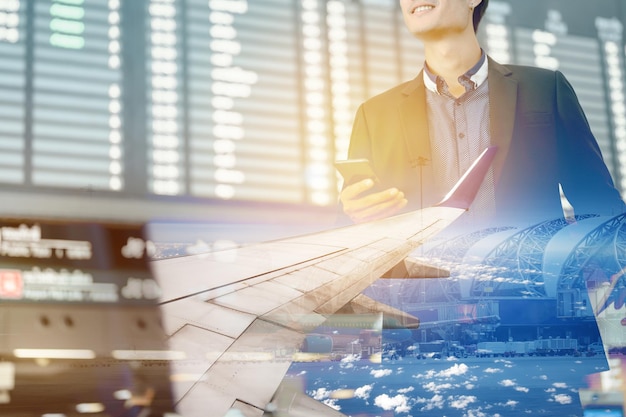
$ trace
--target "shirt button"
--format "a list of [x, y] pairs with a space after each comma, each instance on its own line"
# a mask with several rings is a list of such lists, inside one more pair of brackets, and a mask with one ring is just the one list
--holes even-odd
[[459, 133], [458, 137], [461, 139], [464, 139], [465, 138], [465, 134], [463, 133]]

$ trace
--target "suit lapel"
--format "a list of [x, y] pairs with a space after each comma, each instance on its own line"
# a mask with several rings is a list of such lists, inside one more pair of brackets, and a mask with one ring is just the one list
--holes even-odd
[[[518, 85], [512, 74], [511, 70], [501, 65], [489, 58], [488, 80], [489, 86], [491, 143], [499, 148], [494, 163], [494, 178], [497, 184], [501, 174], [511, 143], [515, 119]], [[402, 92], [405, 96], [398, 106], [402, 130], [406, 147], [412, 168], [416, 168], [423, 164], [432, 167], [431, 163], [432, 157], [427, 113], [426, 90], [423, 80], [423, 75], [421, 71], [416, 78], [409, 83]], [[423, 172], [427, 179], [432, 172], [430, 168]]]
[[[511, 142], [515, 118], [517, 95], [517, 81], [513, 78], [510, 70], [489, 58], [489, 72], [488, 77], [489, 87], [491, 136], [492, 144], [498, 146], [499, 151], [494, 164], [497, 179], [499, 176]], [[423, 81], [423, 74], [421, 71], [418, 76], [407, 85], [403, 92], [405, 96], [398, 106], [399, 110], [404, 139], [412, 165], [417, 166], [419, 160], [431, 161], [431, 152], [425, 92], [425, 87]]]
[[494, 177], [497, 183], [502, 171], [511, 143], [515, 119], [517, 96], [517, 82], [512, 76], [512, 71], [489, 58], [488, 80], [489, 84], [490, 116], [490, 130], [492, 144], [498, 146], [498, 152], [493, 164], [494, 168]]
[[437, 190], [437, 183], [434, 177], [428, 119], [427, 113], [426, 92], [423, 80], [423, 75], [421, 71], [416, 78], [410, 82], [402, 92], [404, 96], [398, 107], [400, 118], [400, 123], [411, 167], [416, 176], [415, 184], [419, 187], [419, 199], [417, 207], [424, 207], [437, 203], [439, 196], [446, 190]]
[[398, 106], [403, 134], [412, 167], [416, 167], [420, 165], [431, 161], [431, 154], [425, 92], [422, 71], [418, 76], [408, 84], [406, 88], [402, 91], [405, 96]]

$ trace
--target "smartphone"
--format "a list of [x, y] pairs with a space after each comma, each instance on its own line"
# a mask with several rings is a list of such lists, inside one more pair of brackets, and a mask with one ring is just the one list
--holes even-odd
[[344, 184], [349, 185], [368, 178], [373, 180], [377, 185], [380, 181], [371, 166], [369, 160], [365, 159], [349, 159], [347, 160], [335, 161], [335, 166], [344, 179]]

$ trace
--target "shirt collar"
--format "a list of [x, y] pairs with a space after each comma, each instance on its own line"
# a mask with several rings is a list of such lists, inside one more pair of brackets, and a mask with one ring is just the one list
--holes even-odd
[[[464, 85], [468, 84], [463, 82], [468, 80], [473, 83], [473, 89], [478, 88], [487, 79], [488, 69], [488, 61], [485, 52], [481, 48], [481, 56], [477, 63], [465, 73], [459, 77], [459, 81]], [[438, 76], [433, 73], [429, 68], [427, 62], [424, 65], [423, 77], [426, 88], [434, 93], [441, 94], [438, 84], [445, 82]]]

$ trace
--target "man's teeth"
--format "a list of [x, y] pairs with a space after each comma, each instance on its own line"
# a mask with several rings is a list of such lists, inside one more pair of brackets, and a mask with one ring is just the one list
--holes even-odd
[[420, 6], [413, 10], [413, 13], [418, 13], [424, 11], [430, 10], [434, 7], [432, 6]]

